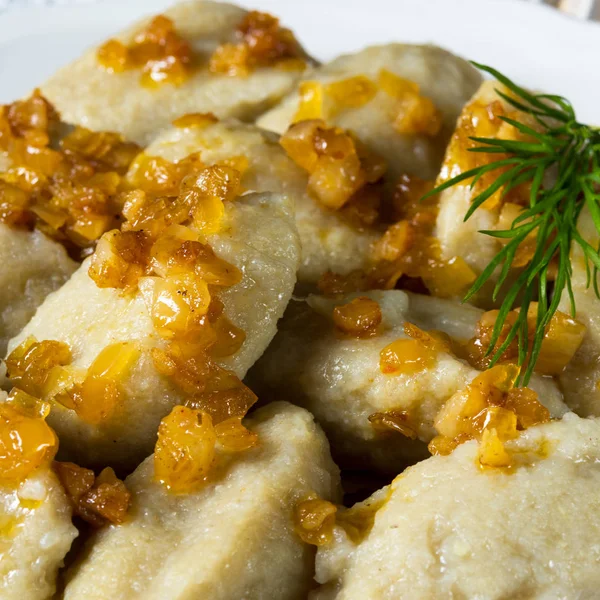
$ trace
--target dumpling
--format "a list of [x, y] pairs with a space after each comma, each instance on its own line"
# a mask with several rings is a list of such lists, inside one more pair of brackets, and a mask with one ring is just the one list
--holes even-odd
[[[370, 149], [383, 157], [387, 161], [390, 174], [396, 179], [405, 174], [417, 176], [423, 179], [434, 179], [437, 175], [450, 134], [463, 106], [476, 90], [481, 81], [480, 75], [468, 62], [438, 47], [427, 45], [390, 44], [366, 48], [358, 53], [341, 56], [305, 75], [303, 81], [314, 81], [321, 85], [324, 98], [320, 115], [314, 114], [313, 118], [323, 118], [327, 123], [352, 131]], [[394, 127], [394, 118], [403, 110], [400, 99], [392, 95], [379, 74], [383, 70], [418, 85], [420, 94], [431, 100], [440, 112], [441, 126], [439, 133], [431, 135], [426, 130], [401, 132]], [[256, 120], [258, 125], [278, 133], [284, 133], [290, 124], [296, 120], [299, 104], [299, 94], [296, 90], [274, 108]], [[339, 94], [345, 96], [346, 105], [337, 94], [328, 99], [327, 85], [348, 80], [353, 77], [363, 77], [371, 80], [372, 89], [367, 89], [362, 99], [360, 92], [351, 86], [344, 90], [342, 85]]]
[[[54, 402], [49, 421], [61, 439], [61, 455], [87, 466], [113, 465], [123, 469], [132, 468], [151, 452], [160, 420], [174, 406], [201, 391], [206, 374], [195, 356], [203, 356], [204, 333], [183, 342], [173, 335], [190, 321], [208, 335], [214, 329], [205, 322], [207, 288], [203, 278], [210, 277], [210, 268], [220, 269], [214, 277], [229, 280], [229, 285], [210, 287], [210, 298], [217, 298], [215, 323], [225, 344], [234, 346], [216, 358], [217, 379], [208, 395], [219, 397], [238, 385], [248, 369], [262, 353], [276, 332], [276, 323], [283, 313], [293, 290], [299, 258], [299, 243], [293, 219], [292, 199], [284, 195], [247, 193], [223, 204], [222, 229], [217, 233], [204, 236], [205, 244], [196, 241], [197, 234], [182, 226], [173, 226], [177, 250], [162, 268], [178, 270], [179, 262], [209, 271], [201, 276], [175, 272], [175, 282], [170, 289], [159, 277], [142, 277], [132, 291], [99, 286], [88, 272], [96, 259], [102, 265], [103, 252], [119, 239], [118, 231], [107, 233], [97, 250], [59, 291], [49, 297], [23, 331], [11, 341], [9, 352], [32, 339], [38, 342], [53, 340], [67, 344], [71, 356], [68, 366], [77, 386], [87, 377], [106, 369], [105, 358], [119, 373], [119, 390], [111, 395], [100, 391], [100, 402], [91, 400], [97, 393], [90, 388], [89, 405], [97, 414], [82, 418], [75, 409], [73, 395], [66, 406]], [[185, 138], [179, 144], [166, 133], [169, 144], [158, 142], [147, 150], [147, 155], [166, 153], [175, 161], [177, 153], [185, 157], [192, 150]], [[142, 252], [144, 245], [131, 230], [136, 242], [126, 251]], [[226, 179], [236, 171], [214, 167], [218, 173]], [[186, 256], [186, 247], [201, 253], [198, 258]], [[111, 397], [114, 404], [109, 414], [101, 414]], [[258, 179], [250, 168], [248, 180], [252, 186]], [[9, 357], [9, 373], [15, 385], [22, 385], [14, 378]], [[138, 269], [132, 257], [128, 268]], [[252, 404], [253, 400], [246, 397], [239, 401]], [[213, 206], [203, 199], [202, 206]]]
[[304, 599], [313, 583], [314, 553], [295, 533], [292, 516], [295, 502], [307, 494], [315, 492], [334, 501], [339, 498], [339, 472], [330, 458], [327, 440], [308, 412], [284, 403], [277, 403], [256, 412], [246, 423], [259, 437], [259, 445], [235, 460], [220, 478], [197, 491], [179, 495], [169, 492], [153, 479], [153, 458], [145, 460], [125, 482], [134, 496], [129, 520], [120, 526], [110, 526], [92, 536], [86, 551], [68, 572], [65, 599], [157, 599], [210, 598], [215, 600], [237, 598], [269, 599], [274, 598]]
[[[424, 331], [406, 332], [406, 321], [425, 331], [440, 331], [457, 340], [465, 341], [475, 336], [476, 325], [483, 313], [478, 309], [452, 301], [391, 290], [355, 294], [335, 300], [311, 296], [304, 302], [292, 301], [274, 340], [248, 376], [249, 385], [264, 399], [281, 395], [285, 389], [288, 399], [311, 411], [329, 436], [335, 459], [347, 466], [367, 465], [390, 473], [414, 459], [426, 456], [426, 444], [436, 435], [435, 421], [442, 408], [456, 393], [460, 393], [480, 372], [455, 355], [450, 345], [434, 338], [421, 344], [418, 338]], [[348, 316], [354, 309], [356, 321], [369, 319], [369, 311], [380, 311], [381, 323], [370, 332], [376, 335], [359, 338], [339, 328], [335, 321], [334, 308], [349, 307]], [[553, 379], [535, 376], [531, 384], [553, 416], [561, 416], [567, 410]], [[398, 371], [383, 372], [382, 352], [391, 348], [391, 357], [398, 356]], [[386, 414], [396, 421], [396, 433], [392, 422], [386, 436], [378, 425]], [[392, 344], [398, 340], [410, 340], [410, 335], [418, 337], [395, 351]], [[367, 299], [363, 309], [351, 303]], [[435, 346], [430, 349], [426, 347], [430, 342]]]
[[[121, 45], [103, 46], [105, 57], [116, 72], [99, 64], [97, 47], [89, 50], [78, 60], [60, 70], [41, 87], [42, 91], [55, 106], [67, 121], [94, 130], [107, 130], [119, 132], [127, 138], [145, 145], [163, 128], [176, 118], [188, 113], [213, 113], [220, 117], [234, 117], [249, 120], [277, 102], [292, 86], [301, 74], [301, 70], [276, 64], [279, 58], [306, 58], [288, 30], [282, 30], [275, 19], [260, 13], [251, 13], [230, 4], [200, 0], [180, 3], [165, 11], [164, 16], [173, 21], [174, 31], [163, 17], [153, 22], [148, 18], [116, 36]], [[248, 73], [243, 72], [249, 60], [247, 37], [273, 36], [270, 41], [279, 43], [276, 56], [272, 57], [266, 47], [269, 61], [257, 56], [258, 65]], [[142, 68], [126, 68], [125, 46], [138, 41], [138, 47], [129, 56], [145, 64], [144, 74], [150, 81], [142, 83]], [[208, 67], [211, 56], [220, 46], [222, 51], [222, 65], [218, 66], [219, 73], [210, 73]], [[166, 54], [152, 63], [151, 57], [157, 52]]]
[[455, 597], [488, 600], [523, 597], [535, 599], [594, 597], [600, 584], [600, 550], [597, 541], [600, 531], [600, 497], [597, 490], [600, 483], [600, 423], [568, 414], [560, 421], [534, 427], [506, 445], [507, 452], [515, 459], [509, 471], [480, 466], [477, 443], [472, 441], [460, 446], [449, 456], [433, 457], [407, 470], [365, 504], [384, 504], [375, 514], [373, 527], [360, 542], [353, 543], [341, 527], [336, 527], [334, 542], [318, 549], [316, 579], [324, 586], [310, 596], [313, 600], [392, 599], [403, 597], [417, 600]]
[[[437, 47], [390, 44], [385, 46], [371, 47], [355, 54], [343, 56], [308, 73], [298, 88], [279, 105], [258, 119], [258, 126], [283, 134], [293, 122], [305, 119], [322, 119], [326, 132], [319, 137], [310, 131], [312, 124], [297, 124], [282, 138], [282, 143], [297, 162], [307, 169], [312, 146], [322, 155], [323, 169], [310, 171], [309, 194], [298, 198], [296, 216], [303, 249], [299, 281], [307, 289], [311, 289], [327, 271], [343, 275], [367, 268], [372, 261], [371, 248], [380, 236], [394, 211], [392, 198], [396, 184], [405, 176], [431, 180], [435, 178], [455, 121], [463, 105], [480, 84], [480, 75], [467, 62]], [[327, 151], [335, 154], [336, 143], [340, 148], [354, 147], [367, 172], [349, 177], [352, 169], [332, 160]], [[353, 187], [350, 181], [344, 181], [343, 173], [350, 179], [358, 180], [364, 175], [368, 183], [352, 193], [340, 190]], [[333, 127], [340, 128], [359, 140], [353, 143], [338, 132], [337, 139]], [[414, 110], [421, 113], [410, 123]]]
[[7, 397], [6, 393], [0, 392], [2, 402], [0, 406], [0, 596], [6, 600], [46, 600], [54, 596], [58, 573], [65, 557], [78, 533], [71, 521], [73, 509], [70, 502], [51, 466], [51, 462], [56, 452], [57, 442], [56, 436], [44, 421], [48, 406], [25, 394], [12, 394]]
[[29, 231], [15, 229], [0, 222], [0, 287], [2, 291], [0, 298], [0, 353], [5, 354], [9, 340], [21, 330], [33, 316], [38, 307], [50, 293], [59, 288], [70, 276], [77, 267], [76, 263], [68, 257], [64, 247], [37, 230]]
[[0, 486], [0, 515], [1, 523], [0, 546], [0, 596], [5, 600], [45, 600], [52, 597], [56, 589], [56, 577], [73, 540], [77, 537], [78, 533], [71, 521], [72, 509], [66, 495], [55, 474], [47, 467], [34, 473], [18, 487]]

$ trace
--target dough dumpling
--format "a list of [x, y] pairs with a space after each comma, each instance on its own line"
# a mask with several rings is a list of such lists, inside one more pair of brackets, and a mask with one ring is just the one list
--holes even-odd
[[[208, 73], [208, 63], [211, 55], [221, 43], [236, 43], [235, 32], [248, 13], [241, 8], [230, 4], [199, 0], [193, 0], [175, 5], [162, 13], [174, 22], [175, 32], [191, 45], [200, 66], [180, 85], [165, 83], [149, 89], [140, 83], [141, 69], [137, 68], [118, 73], [109, 72], [97, 62], [97, 48], [90, 49], [82, 57], [59, 71], [41, 87], [43, 93], [56, 107], [66, 121], [95, 130], [106, 130], [120, 132], [125, 138], [144, 145], [176, 118], [188, 113], [213, 113], [220, 117], [234, 117], [249, 120], [279, 100], [292, 86], [301, 74], [299, 70], [271, 67], [260, 67], [244, 77]], [[123, 43], [128, 45], [138, 32], [150, 23], [150, 19], [145, 19], [115, 37]]]
[[[415, 175], [424, 179], [434, 179], [437, 175], [450, 134], [463, 106], [480, 85], [481, 78], [476, 69], [463, 59], [435, 46], [396, 44], [369, 47], [354, 54], [344, 55], [304, 75], [303, 81], [317, 81], [323, 84], [341, 81], [354, 76], [365, 76], [377, 82], [380, 71], [384, 69], [419, 85], [420, 93], [431, 100], [441, 112], [443, 124], [439, 134], [433, 137], [422, 134], [400, 134], [393, 128], [394, 112], [398, 112], [397, 100], [379, 89], [373, 99], [358, 108], [345, 108], [331, 116], [325, 113], [323, 117], [327, 123], [353, 131], [363, 143], [386, 159], [390, 173], [396, 179], [405, 174]], [[293, 121], [298, 109], [299, 98], [297, 90], [291, 94], [277, 106], [259, 118], [257, 125], [282, 134]]]
[[195, 492], [181, 495], [172, 494], [153, 480], [153, 456], [144, 461], [126, 481], [133, 497], [128, 521], [120, 526], [110, 526], [96, 533], [90, 541], [87, 550], [68, 573], [65, 600], [85, 598], [91, 600], [111, 599], [176, 600], [187, 598], [206, 598], [228, 600], [235, 598], [269, 599], [273, 598], [304, 599], [313, 583], [314, 553], [294, 532], [292, 515], [295, 503], [306, 494], [315, 492], [336, 502], [339, 494], [339, 471], [330, 458], [327, 440], [308, 412], [285, 403], [276, 403], [255, 413], [245, 424], [259, 436], [259, 446], [237, 456], [222, 477]]
[[[71, 347], [73, 367], [86, 369], [104, 348], [116, 342], [135, 342], [142, 351], [135, 365], [122, 383], [125, 398], [120, 409], [113, 417], [99, 425], [86, 424], [72, 411], [55, 404], [48, 420], [61, 439], [60, 455], [84, 465], [115, 465], [125, 469], [134, 467], [151, 452], [160, 420], [174, 405], [183, 403], [183, 394], [154, 368], [150, 349], [165, 347], [166, 343], [156, 332], [143, 293], [124, 294], [119, 289], [98, 287], [88, 274], [91, 259], [87, 259], [63, 287], [48, 298], [22, 332], [10, 342], [9, 352], [32, 335], [37, 341], [58, 339]], [[293, 220], [293, 205], [290, 197], [269, 193], [247, 193], [226, 204], [224, 221], [228, 224], [224, 230], [208, 237], [208, 242], [217, 256], [238, 268], [242, 274], [241, 282], [216, 294], [224, 306], [224, 313], [231, 322], [245, 332], [245, 342], [236, 353], [218, 361], [219, 365], [234, 372], [240, 379], [263, 352], [275, 334], [277, 321], [282, 315], [294, 288], [299, 257], [299, 242]], [[178, 151], [185, 157], [191, 150], [184, 139]], [[177, 160], [176, 141], [170, 145], [170, 159]], [[146, 150], [151, 155], [153, 147], [160, 149], [161, 143]]]
[[[425, 444], [435, 436], [434, 420], [440, 410], [453, 394], [464, 388], [480, 372], [450, 352], [438, 352], [434, 365], [416, 372], [395, 375], [382, 373], [380, 367], [380, 351], [396, 340], [408, 338], [403, 327], [407, 321], [426, 331], [439, 330], [453, 338], [465, 341], [474, 335], [476, 324], [483, 311], [455, 302], [393, 290], [354, 294], [337, 301], [311, 295], [306, 302], [292, 301], [280, 326], [277, 336], [249, 375], [249, 384], [263, 400], [280, 395], [285, 391], [287, 398], [311, 411], [329, 436], [335, 458], [347, 466], [368, 465], [390, 472], [407, 462], [427, 455]], [[368, 297], [380, 305], [382, 321], [377, 335], [364, 339], [356, 339], [336, 331], [333, 320], [333, 308], [347, 303], [358, 296]], [[407, 425], [415, 432], [417, 439], [412, 440], [398, 433], [390, 437], [377, 432], [369, 421], [371, 414], [398, 410], [407, 414]], [[557, 387], [551, 379], [535, 376], [529, 386], [535, 390], [553, 416], [561, 416], [566, 410]]]
[[[437, 173], [455, 121], [462, 107], [480, 83], [480, 75], [467, 62], [437, 47], [396, 44], [371, 47], [355, 54], [343, 56], [306, 74], [304, 82], [318, 82], [325, 97], [319, 116], [329, 125], [353, 132], [369, 152], [383, 159], [388, 168], [383, 179], [383, 214], [389, 209], [390, 199], [401, 176], [408, 175], [432, 181]], [[328, 271], [344, 275], [356, 270], [364, 270], [372, 261], [371, 248], [386, 228], [381, 224], [350, 224], [341, 210], [332, 210], [306, 194], [297, 200], [296, 217], [303, 248], [299, 282], [307, 289], [313, 288], [321, 276]], [[433, 102], [441, 120], [439, 132], [433, 136], [420, 133], [400, 133], [394, 126], [394, 120], [399, 112], [399, 99], [378, 88], [378, 77], [383, 69], [420, 85], [420, 93]], [[349, 81], [356, 77], [369, 79], [373, 95], [364, 105], [337, 107], [337, 101], [327, 97], [327, 84]], [[296, 118], [300, 94], [295, 90], [279, 105], [257, 120], [259, 126], [283, 134]]]
[[595, 598], [600, 584], [600, 549], [597, 542], [600, 531], [600, 422], [594, 419], [584, 420], [571, 413], [559, 421], [531, 428], [505, 447], [514, 460], [512, 471], [504, 472], [478, 466], [478, 444], [473, 441], [461, 445], [450, 455], [433, 457], [407, 470], [366, 503], [383, 502], [375, 517], [374, 526], [361, 542], [354, 544], [340, 527], [336, 528], [334, 542], [318, 550], [316, 578], [324, 586], [310, 597], [314, 600], [347, 600], [373, 598], [380, 600], [470, 598], [497, 600], [509, 598], [547, 599], [562, 598]]
[[3, 600], [49, 600], [56, 590], [56, 577], [65, 557], [78, 533], [71, 521], [72, 511], [70, 502], [56, 476], [49, 467], [43, 467], [30, 476], [17, 488], [0, 485], [0, 595]]

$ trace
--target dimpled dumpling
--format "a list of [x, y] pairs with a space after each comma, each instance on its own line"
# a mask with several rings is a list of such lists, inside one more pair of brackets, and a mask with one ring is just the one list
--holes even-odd
[[[431, 338], [434, 347], [430, 349], [408, 335], [404, 324], [408, 322], [425, 331], [441, 331], [456, 340], [465, 341], [473, 336], [483, 311], [457, 302], [391, 290], [355, 294], [335, 300], [310, 295], [306, 302], [291, 302], [273, 342], [249, 374], [250, 385], [261, 398], [276, 397], [285, 391], [288, 399], [310, 410], [321, 424], [329, 436], [335, 458], [347, 466], [368, 465], [388, 472], [396, 470], [408, 460], [426, 456], [426, 445], [436, 434], [434, 423], [439, 411], [454, 394], [463, 390], [480, 372], [454, 354], [451, 345]], [[380, 310], [381, 320], [371, 332], [351, 332], [347, 321], [336, 321], [334, 309], [354, 306], [351, 300], [371, 299], [370, 311]], [[566, 410], [557, 387], [551, 378], [534, 376], [531, 384], [553, 416], [561, 416]], [[382, 431], [378, 423], [387, 412], [400, 420], [396, 431]], [[398, 368], [382, 363], [382, 352], [389, 348], [398, 358]], [[393, 349], [396, 340], [407, 340], [409, 344]], [[356, 322], [366, 321], [370, 314], [364, 311]]]
[[[425, 45], [390, 44], [366, 48], [358, 53], [341, 56], [305, 75], [302, 80], [321, 83], [324, 98], [321, 108], [321, 114], [313, 113], [310, 118], [322, 118], [329, 124], [353, 131], [363, 143], [386, 159], [390, 173], [397, 177], [407, 174], [427, 179], [435, 178], [454, 124], [464, 104], [476, 90], [481, 80], [477, 71], [466, 61], [438, 47]], [[431, 100], [440, 113], [441, 128], [433, 135], [426, 131], [402, 130], [401, 124], [395, 126], [394, 119], [406, 109], [401, 107], [402, 98], [395, 97], [380, 76], [382, 69], [418, 85], [420, 94]], [[282, 134], [295, 120], [299, 105], [299, 93], [295, 91], [277, 106], [258, 119], [257, 125]], [[357, 76], [371, 79], [373, 88], [363, 100], [352, 87], [328, 94], [327, 84], [343, 82]]]
[[354, 544], [341, 528], [336, 528], [334, 542], [318, 550], [316, 579], [324, 586], [310, 597], [314, 600], [397, 599], [477, 598], [483, 600], [498, 600], [508, 598], [546, 599], [555, 598], [594, 598], [600, 583], [600, 549], [597, 542], [600, 531], [600, 495], [600, 422], [582, 419], [570, 413], [561, 420], [532, 428], [505, 446], [515, 461], [510, 471], [481, 468], [478, 463], [478, 445], [472, 441], [460, 446], [449, 456], [431, 458], [409, 469], [375, 496], [384, 503], [376, 514], [373, 527], [361, 542]]
[[[292, 69], [275, 63], [269, 48], [265, 48], [268, 60], [257, 57], [258, 64], [248, 72], [244, 70], [248, 57], [247, 52], [253, 40], [272, 35], [266, 40], [276, 44], [283, 40], [277, 51], [283, 53], [282, 59], [304, 56], [287, 30], [282, 31], [274, 20], [229, 4], [198, 0], [177, 4], [164, 12], [164, 16], [173, 22], [174, 32], [163, 18], [152, 23], [147, 18], [116, 37], [120, 44], [114, 41], [100, 48], [107, 66], [100, 65], [97, 48], [91, 49], [75, 62], [63, 68], [42, 86], [42, 91], [69, 122], [95, 130], [109, 130], [119, 132], [128, 139], [144, 144], [175, 118], [190, 112], [206, 113], [213, 112], [218, 116], [250, 119], [279, 100], [291, 87], [301, 74], [298, 63]], [[210, 72], [211, 56], [224, 45], [222, 65], [215, 66], [217, 73]], [[129, 68], [128, 60], [143, 62], [144, 72], [141, 64]], [[133, 43], [138, 45], [126, 57], [127, 45]], [[152, 59], [157, 52], [159, 60]]]
[[[93, 420], [80, 418], [71, 400], [68, 408], [55, 402], [49, 420], [61, 439], [61, 454], [87, 466], [111, 464], [123, 468], [132, 468], [151, 452], [160, 420], [174, 406], [200, 389], [204, 371], [191, 372], [202, 365], [190, 355], [202, 349], [203, 337], [186, 339], [187, 349], [174, 358], [169, 353], [173, 327], [180, 326], [178, 312], [189, 288], [193, 302], [198, 293], [200, 305], [206, 297], [206, 288], [201, 276], [192, 275], [181, 284], [176, 272], [174, 286], [164, 288], [160, 277], [141, 277], [139, 287], [129, 291], [110, 287], [99, 287], [89, 274], [90, 267], [100, 255], [98, 249], [59, 291], [48, 298], [28, 325], [10, 344], [10, 351], [32, 338], [38, 341], [53, 340], [66, 343], [71, 351], [70, 367], [81, 373], [94, 364], [102, 371], [106, 369], [95, 361], [108, 346], [118, 343], [128, 344], [123, 360], [129, 367], [118, 366], [120, 393], [116, 409], [109, 415], [97, 415]], [[243, 378], [247, 370], [263, 352], [276, 332], [277, 321], [283, 313], [294, 287], [299, 256], [299, 247], [290, 197], [268, 193], [248, 193], [224, 203], [223, 225], [219, 231], [204, 238], [209, 248], [193, 241], [189, 247], [208, 251], [208, 257], [196, 264], [195, 270], [216, 264], [225, 280], [236, 275], [229, 285], [210, 287], [210, 293], [222, 306], [225, 322], [218, 316], [221, 310], [217, 304], [217, 326], [222, 323], [221, 331], [230, 345], [237, 339], [239, 343], [215, 359], [218, 366], [232, 371], [237, 378]], [[217, 395], [233, 386], [231, 378], [224, 373], [226, 381], [212, 390]], [[177, 226], [175, 232], [184, 236], [192, 235], [185, 227]], [[118, 238], [118, 232], [111, 232], [101, 244]], [[184, 250], [172, 260], [188, 260]], [[165, 326], [160, 336], [156, 328], [157, 321]], [[180, 239], [177, 247], [185, 249], [186, 240]], [[174, 141], [170, 151], [173, 161], [176, 153]], [[183, 141], [184, 157], [190, 149]], [[187, 318], [194, 322], [194, 308]], [[157, 371], [156, 349], [161, 370]], [[168, 291], [184, 295], [178, 299]], [[203, 324], [202, 310], [198, 327]]]
[[36, 471], [17, 487], [0, 485], [0, 596], [5, 600], [44, 600], [54, 597], [58, 572], [77, 532], [71, 521], [72, 510], [71, 505], [56, 476], [48, 466]]
[[339, 493], [339, 474], [329, 455], [327, 440], [308, 412], [285, 403], [276, 403], [257, 412], [245, 424], [259, 436], [259, 445], [236, 459], [218, 479], [195, 492], [175, 495], [153, 481], [153, 461], [151, 456], [125, 481], [133, 496], [129, 520], [122, 525], [101, 530], [92, 537], [86, 551], [68, 573], [65, 600], [84, 598], [91, 600], [143, 599], [170, 600], [189, 598], [231, 599], [236, 598], [268, 599], [275, 598], [304, 599], [313, 582], [314, 554], [294, 533], [293, 506], [299, 498], [314, 492], [336, 501]]
[[4, 355], [9, 340], [19, 332], [33, 316], [38, 306], [43, 302], [47, 295], [60, 287], [70, 276], [76, 268], [76, 263], [68, 257], [64, 247], [39, 231], [30, 231], [15, 229], [0, 222], [0, 284], [2, 291], [0, 298], [0, 352]]

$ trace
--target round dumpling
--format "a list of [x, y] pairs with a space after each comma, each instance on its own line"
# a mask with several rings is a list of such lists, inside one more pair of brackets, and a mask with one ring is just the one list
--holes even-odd
[[[343, 55], [305, 75], [302, 80], [318, 82], [323, 86], [361, 76], [371, 79], [378, 88], [380, 73], [384, 70], [418, 85], [420, 94], [430, 99], [441, 114], [441, 130], [434, 136], [419, 131], [402, 133], [394, 127], [394, 118], [399, 111], [398, 99], [383, 89], [378, 89], [370, 100], [352, 102], [353, 98], [347, 98], [348, 105], [336, 105], [341, 101], [334, 97], [330, 106], [323, 102], [321, 117], [328, 123], [354, 132], [366, 146], [386, 159], [389, 171], [396, 179], [405, 174], [433, 180], [437, 175], [450, 134], [463, 106], [476, 90], [481, 81], [480, 75], [468, 62], [436, 46], [399, 44], [395, 43], [367, 48], [354, 54]], [[282, 134], [295, 119], [299, 104], [299, 94], [295, 91], [274, 108], [258, 119], [257, 125]], [[346, 91], [349, 96], [353, 93], [351, 88]]]
[[597, 491], [600, 484], [600, 421], [580, 419], [571, 412], [560, 421], [533, 427], [505, 447], [515, 461], [509, 471], [480, 467], [477, 442], [467, 442], [448, 456], [431, 458], [407, 470], [365, 504], [384, 504], [375, 514], [374, 525], [361, 542], [353, 543], [341, 527], [336, 527], [334, 542], [318, 550], [316, 578], [324, 586], [311, 596], [314, 600], [346, 600], [372, 598], [387, 600], [406, 597], [417, 600], [455, 597], [494, 600], [509, 598], [593, 598], [600, 584], [600, 549], [597, 542], [600, 531], [600, 497]]
[[294, 532], [293, 507], [300, 497], [315, 492], [335, 501], [339, 495], [339, 472], [330, 458], [327, 440], [308, 412], [284, 403], [276, 403], [255, 413], [245, 424], [259, 436], [259, 446], [248, 451], [231, 463], [224, 474], [198, 491], [179, 495], [169, 492], [153, 479], [153, 457], [144, 461], [126, 481], [132, 495], [132, 506], [128, 520], [122, 526], [109, 526], [92, 537], [85, 552], [68, 572], [65, 599], [113, 600], [137, 598], [163, 600], [189, 598], [229, 599], [246, 597], [258, 600], [274, 598], [304, 599], [313, 583], [314, 553]]
[[[397, 184], [406, 176], [428, 180], [435, 179], [455, 121], [463, 105], [479, 85], [480, 77], [476, 70], [465, 61], [437, 47], [391, 44], [366, 49], [355, 54], [343, 56], [308, 73], [297, 90], [257, 121], [258, 126], [283, 134], [293, 122], [309, 119], [321, 119], [325, 130], [321, 135], [327, 142], [323, 151], [319, 136], [308, 132], [318, 120], [295, 124], [282, 139], [282, 144], [298, 164], [310, 172], [309, 193], [297, 200], [296, 217], [303, 248], [303, 259], [298, 281], [310, 291], [327, 271], [342, 275], [367, 269], [373, 260], [372, 246], [381, 236], [394, 210], [392, 198]], [[341, 190], [351, 186], [351, 176], [346, 182], [342, 174], [351, 172], [347, 166], [332, 168], [326, 148], [348, 147], [354, 138], [356, 152], [367, 170], [377, 164], [385, 171], [374, 184], [367, 172], [368, 183], [350, 196]], [[325, 154], [316, 164], [320, 170], [310, 166], [308, 145]], [[340, 130], [350, 135], [342, 143]]]
[[[463, 390], [480, 372], [458, 357], [447, 347], [436, 350], [431, 364], [401, 373], [383, 373], [381, 365], [382, 350], [397, 341], [409, 339], [404, 325], [408, 322], [425, 331], [441, 331], [455, 339], [465, 341], [473, 336], [482, 310], [455, 302], [393, 290], [369, 292], [360, 296], [356, 294], [334, 300], [310, 295], [306, 302], [292, 301], [273, 342], [249, 374], [250, 386], [263, 398], [278, 397], [285, 391], [288, 399], [311, 411], [324, 428], [330, 439], [335, 458], [346, 466], [367, 465], [394, 472], [408, 461], [427, 456], [426, 444], [436, 435], [435, 420], [440, 411], [454, 394]], [[350, 305], [356, 298], [366, 298], [378, 303], [382, 318], [375, 335], [361, 339], [344, 333], [334, 323], [334, 308]], [[530, 385], [538, 394], [553, 416], [561, 416], [566, 410], [561, 394], [551, 378], [534, 376]], [[377, 415], [396, 414], [403, 422], [405, 434], [386, 435], [376, 428]]]
[[[105, 348], [116, 343], [133, 343], [139, 352], [135, 364], [120, 380], [121, 395], [117, 411], [100, 422], [92, 423], [82, 420], [74, 410], [55, 403], [48, 420], [61, 439], [60, 454], [81, 464], [99, 466], [108, 464], [124, 469], [133, 468], [152, 451], [159, 422], [174, 405], [183, 403], [187, 395], [168, 378], [157, 371], [153, 350], [168, 348], [168, 340], [158, 335], [148, 304], [156, 278], [140, 279], [140, 286], [133, 294], [109, 287], [99, 287], [88, 273], [92, 258], [86, 260], [65, 285], [47, 299], [30, 322], [9, 345], [9, 352], [32, 337], [38, 342], [53, 340], [66, 343], [71, 351], [73, 368], [85, 372]], [[246, 340], [236, 352], [218, 359], [218, 366], [231, 371], [240, 379], [263, 352], [275, 334], [278, 319], [282, 316], [295, 284], [300, 249], [293, 217], [292, 198], [279, 194], [247, 193], [225, 204], [224, 229], [207, 237], [207, 242], [216, 256], [236, 268], [242, 279], [231, 287], [215, 289], [214, 294], [223, 305], [223, 313], [232, 324], [244, 332]], [[191, 149], [183, 139], [181, 153], [184, 157]], [[170, 147], [171, 159], [176, 160], [176, 141]], [[153, 154], [152, 145], [146, 152]]]
[[[214, 74], [207, 71], [210, 57], [220, 45], [239, 42], [236, 32], [249, 13], [233, 5], [205, 0], [195, 0], [180, 3], [165, 11], [164, 15], [173, 21], [175, 33], [191, 46], [194, 55], [193, 60], [198, 61], [202, 67], [193, 70], [184, 81], [176, 84], [142, 85], [140, 68], [128, 69], [122, 72], [112, 72], [98, 64], [97, 48], [91, 49], [76, 61], [60, 70], [41, 87], [43, 93], [56, 107], [66, 121], [95, 130], [119, 131], [125, 138], [146, 145], [160, 129], [169, 125], [176, 118], [188, 113], [213, 113], [220, 117], [235, 117], [249, 120], [279, 100], [291, 87], [301, 74], [301, 70], [265, 66], [261, 66], [246, 75], [230, 73]], [[121, 43], [128, 44], [151, 22], [146, 19], [116, 36]], [[165, 23], [160, 23], [154, 35], [169, 35], [164, 32]], [[232, 70], [241, 56], [231, 56]], [[162, 76], [158, 72], [156, 78], [159, 82]], [[176, 56], [178, 47], [173, 43]]]
[[72, 509], [70, 502], [56, 476], [48, 466], [35, 472], [17, 487], [0, 485], [0, 596], [5, 600], [45, 600], [53, 596], [56, 589], [56, 579], [65, 557], [78, 533], [71, 521]]
[[43, 302], [47, 295], [59, 288], [70, 276], [77, 267], [76, 263], [68, 257], [64, 247], [39, 231], [28, 231], [15, 229], [0, 222], [0, 284], [2, 291], [0, 298], [0, 353], [5, 354], [9, 340], [20, 332], [34, 314], [39, 305]]

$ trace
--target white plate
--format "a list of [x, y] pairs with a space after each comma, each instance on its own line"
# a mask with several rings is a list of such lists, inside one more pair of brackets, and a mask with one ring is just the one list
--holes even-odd
[[[516, 0], [254, 0], [239, 3], [276, 14], [295, 31], [302, 42], [313, 55], [325, 61], [342, 52], [355, 51], [366, 45], [392, 41], [433, 42], [469, 58], [495, 67], [527, 86], [566, 96], [574, 103], [580, 119], [600, 124], [600, 70], [596, 61], [600, 54], [600, 24], [574, 20], [546, 7]], [[173, 2], [169, 0], [121, 0], [89, 5], [18, 9], [0, 16], [0, 104], [24, 95], [62, 65], [77, 57], [85, 47], [96, 43], [142, 15], [157, 12]]]

